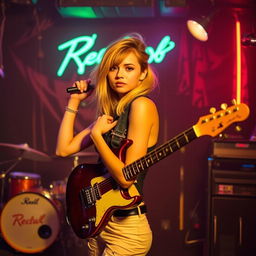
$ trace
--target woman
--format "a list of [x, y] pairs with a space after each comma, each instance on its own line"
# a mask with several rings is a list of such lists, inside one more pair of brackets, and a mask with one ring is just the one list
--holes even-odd
[[[110, 174], [119, 185], [123, 188], [128, 188], [135, 185], [141, 195], [145, 173], [141, 173], [136, 180], [128, 181], [125, 178], [122, 171], [123, 167], [144, 156], [157, 143], [159, 127], [159, 121], [157, 109], [154, 103], [147, 95], [153, 90], [157, 83], [157, 79], [148, 62], [148, 56], [145, 52], [145, 45], [140, 35], [135, 34], [128, 37], [123, 38], [111, 44], [106, 51], [101, 62], [94, 72], [92, 76], [96, 85], [96, 96], [98, 103], [98, 117], [96, 121], [87, 128], [74, 136], [73, 131], [75, 119], [80, 102], [90, 96], [91, 92], [83, 93], [87, 89], [88, 81], [77, 81], [73, 86], [77, 86], [81, 93], [71, 95], [60, 127], [57, 145], [56, 154], [60, 156], [67, 156], [75, 153], [87, 147], [93, 143], [100, 156], [101, 160]], [[88, 243], [89, 255], [146, 255], [150, 248], [152, 241], [152, 233], [146, 215], [146, 209], [143, 201], [139, 206], [124, 210], [116, 210], [108, 223], [97, 237], [88, 239]], [[112, 131], [120, 124], [121, 120], [125, 122], [126, 128], [122, 135], [134, 142], [128, 148], [125, 154], [125, 160], [119, 158], [112, 152], [113, 146], [113, 138], [118, 140], [120, 136], [113, 135]], [[126, 114], [127, 118], [123, 118]]]

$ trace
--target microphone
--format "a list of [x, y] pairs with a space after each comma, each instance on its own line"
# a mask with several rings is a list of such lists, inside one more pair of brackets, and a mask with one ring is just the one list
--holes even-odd
[[[80, 93], [82, 92], [76, 87], [68, 87], [66, 90], [66, 92], [71, 94], [76, 93]], [[86, 93], [94, 89], [96, 87], [94, 86], [95, 85], [89, 84], [86, 91], [84, 91], [81, 93]]]

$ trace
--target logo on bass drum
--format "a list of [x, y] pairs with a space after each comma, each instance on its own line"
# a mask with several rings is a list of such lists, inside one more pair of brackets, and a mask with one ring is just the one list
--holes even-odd
[[44, 214], [40, 216], [37, 218], [34, 216], [32, 216], [28, 218], [24, 218], [24, 214], [18, 213], [17, 214], [13, 214], [12, 217], [13, 217], [13, 221], [12, 225], [15, 226], [17, 224], [19, 226], [27, 225], [31, 225], [36, 224], [34, 225], [43, 224], [44, 222], [44, 220], [46, 215]]
[[22, 205], [25, 205], [23, 204], [28, 205], [38, 205], [39, 199], [40, 198], [34, 198], [32, 201], [29, 197], [25, 197], [21, 202]]
[[[18, 225], [16, 226], [31, 225], [36, 225], [43, 224], [46, 215], [44, 214], [43, 214], [38, 217], [33, 216], [26, 218], [25, 219], [24, 214], [20, 213], [16, 213], [12, 215], [13, 220], [12, 224], [13, 226]], [[33, 198], [32, 199], [29, 197], [25, 197], [21, 199], [20, 204], [23, 205], [38, 205], [39, 203], [39, 197]]]

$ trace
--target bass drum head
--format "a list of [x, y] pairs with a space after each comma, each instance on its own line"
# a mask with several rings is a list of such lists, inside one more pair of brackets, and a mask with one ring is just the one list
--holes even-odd
[[43, 251], [51, 245], [56, 239], [59, 233], [60, 227], [60, 221], [58, 211], [51, 201], [42, 195], [37, 193], [24, 192], [13, 197], [5, 204], [1, 214], [1, 229], [3, 237], [8, 244], [13, 248], [18, 251], [26, 253], [35, 253]]

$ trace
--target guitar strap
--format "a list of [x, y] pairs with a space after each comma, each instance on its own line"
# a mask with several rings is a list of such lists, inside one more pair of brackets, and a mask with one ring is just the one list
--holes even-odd
[[111, 148], [114, 148], [112, 149], [118, 148], [123, 140], [126, 139], [127, 135], [128, 121], [128, 117], [130, 109], [130, 103], [125, 109], [118, 119], [117, 125], [111, 130], [111, 142], [110, 140]]
[[[131, 103], [137, 98], [142, 96], [137, 96], [125, 107], [124, 112], [119, 116], [121, 117], [116, 117], [115, 120], [118, 119], [118, 122], [116, 126], [111, 130], [110, 135], [110, 144], [113, 149], [119, 148], [120, 145], [123, 140], [127, 138], [127, 133], [129, 122], [129, 115]], [[148, 96], [144, 96], [142, 97], [146, 97]]]
[[[105, 140], [109, 146], [113, 149], [119, 148], [123, 140], [127, 138], [127, 134], [129, 123], [129, 116], [131, 103], [134, 101], [131, 101], [126, 107], [123, 113], [118, 117], [116, 117], [113, 119], [118, 120], [117, 124], [112, 130], [107, 133], [103, 135]], [[146, 174], [146, 170], [145, 170], [138, 175], [136, 180], [135, 183], [134, 183], [138, 191], [142, 196], [143, 194], [143, 182]], [[135, 100], [136, 98], [132, 99]], [[148, 96], [143, 96], [146, 97]]]

